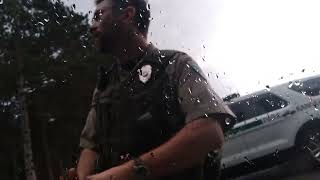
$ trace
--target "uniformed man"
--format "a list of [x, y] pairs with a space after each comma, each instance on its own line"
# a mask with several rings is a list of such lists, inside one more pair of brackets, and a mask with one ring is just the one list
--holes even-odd
[[[116, 59], [112, 66], [107, 69], [101, 67], [98, 83], [93, 95], [92, 105], [80, 139], [80, 145], [82, 150], [76, 171], [77, 178], [81, 180], [87, 179], [92, 180], [138, 180], [142, 179], [181, 180], [201, 180], [204, 176], [204, 171], [209, 169], [210, 163], [220, 163], [219, 159], [210, 160], [210, 157], [218, 157], [224, 140], [223, 130], [228, 127], [233, 116], [232, 112], [227, 108], [208, 84], [202, 71], [192, 58], [185, 53], [171, 50], [159, 50], [147, 41], [147, 36], [150, 19], [149, 6], [145, 0], [96, 0], [96, 8], [91, 29], [94, 39], [95, 46], [99, 51], [113, 55]], [[215, 164], [214, 167], [218, 170], [220, 166]]]

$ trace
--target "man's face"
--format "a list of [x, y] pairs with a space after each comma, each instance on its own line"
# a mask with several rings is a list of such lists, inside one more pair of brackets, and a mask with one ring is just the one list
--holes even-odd
[[113, 44], [117, 42], [116, 41], [118, 37], [118, 33], [117, 18], [113, 16], [112, 9], [113, 9], [112, 4], [112, 0], [105, 0], [97, 4], [96, 10], [94, 14], [92, 25], [90, 31], [91, 29], [92, 36], [93, 34], [94, 45], [99, 51], [103, 52], [108, 53], [112, 52], [113, 48]]

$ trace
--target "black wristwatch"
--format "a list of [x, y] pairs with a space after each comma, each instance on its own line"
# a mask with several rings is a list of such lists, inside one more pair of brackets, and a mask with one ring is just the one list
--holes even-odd
[[149, 169], [140, 158], [134, 158], [133, 161], [134, 164], [133, 167], [136, 177], [137, 176], [139, 180], [141, 179], [142, 180], [146, 179], [150, 174], [150, 170]]

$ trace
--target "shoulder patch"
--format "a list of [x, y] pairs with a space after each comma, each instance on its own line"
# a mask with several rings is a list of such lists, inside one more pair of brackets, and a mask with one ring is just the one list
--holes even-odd
[[193, 60], [189, 61], [188, 61], [186, 65], [190, 67], [191, 68], [192, 68], [198, 73], [205, 79], [206, 79], [206, 77], [199, 65]]

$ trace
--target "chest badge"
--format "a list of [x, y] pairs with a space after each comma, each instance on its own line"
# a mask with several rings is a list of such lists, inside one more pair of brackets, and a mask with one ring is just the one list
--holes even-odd
[[139, 74], [139, 79], [143, 84], [144, 82], [144, 84], [148, 82], [151, 77], [152, 73], [152, 66], [150, 65], [146, 65], [142, 66], [142, 68], [137, 70]]

